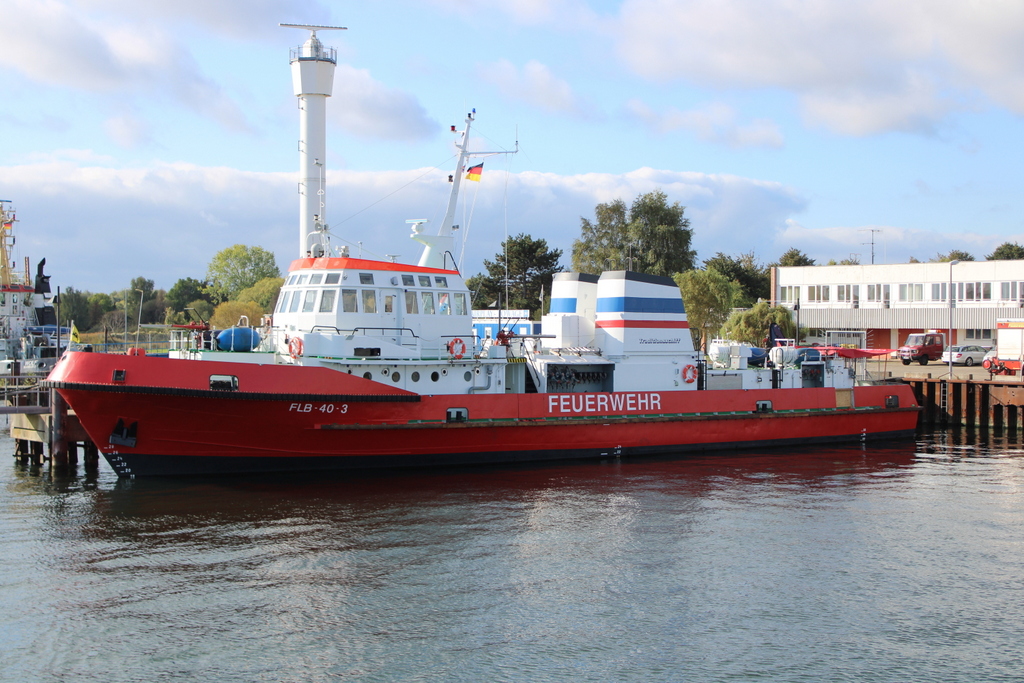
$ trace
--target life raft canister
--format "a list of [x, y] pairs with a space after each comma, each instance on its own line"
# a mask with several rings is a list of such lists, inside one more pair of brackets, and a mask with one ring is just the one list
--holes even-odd
[[303, 355], [303, 343], [300, 338], [294, 337], [289, 342], [289, 352], [292, 359], [296, 360]]
[[696, 379], [698, 375], [698, 371], [695, 365], [685, 365], [681, 373], [683, 378], [686, 383], [693, 383]]
[[460, 338], [453, 338], [448, 344], [448, 352], [456, 359], [462, 359], [466, 351], [466, 343]]

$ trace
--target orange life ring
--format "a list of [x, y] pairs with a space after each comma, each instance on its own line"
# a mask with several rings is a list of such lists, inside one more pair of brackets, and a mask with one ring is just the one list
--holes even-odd
[[456, 359], [461, 359], [464, 355], [466, 351], [466, 343], [460, 338], [453, 338], [448, 344], [448, 352]]
[[303, 355], [303, 343], [301, 339], [296, 337], [291, 339], [289, 342], [289, 352], [292, 359], [296, 360]]
[[692, 365], [687, 365], [683, 368], [682, 373], [683, 378], [686, 383], [693, 383], [696, 379], [698, 375], [698, 371], [696, 366]]

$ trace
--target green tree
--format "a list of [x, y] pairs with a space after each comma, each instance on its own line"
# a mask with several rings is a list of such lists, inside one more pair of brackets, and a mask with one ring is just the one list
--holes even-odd
[[243, 316], [247, 318], [249, 325], [258, 325], [263, 314], [263, 308], [254, 301], [243, 302], [235, 301], [227, 301], [217, 306], [208, 320], [215, 329], [226, 329], [238, 324]]
[[928, 261], [934, 263], [941, 262], [949, 262], [954, 260], [963, 261], [975, 261], [974, 256], [962, 250], [953, 249], [949, 253], [944, 255], [940, 253]]
[[786, 251], [773, 266], [784, 267], [814, 266], [816, 261], [794, 247]]
[[91, 294], [88, 298], [88, 315], [90, 320], [90, 324], [89, 328], [82, 327], [78, 328], [83, 331], [86, 329], [93, 329], [101, 326], [105, 315], [115, 310], [116, 306], [110, 295], [102, 293]]
[[235, 300], [239, 302], [254, 302], [261, 306], [265, 313], [271, 313], [273, 309], [278, 297], [281, 288], [284, 282], [284, 278], [278, 277], [269, 277], [261, 280], [251, 287], [245, 289], [238, 293]]
[[740, 292], [734, 306], [746, 308], [751, 306], [759, 299], [769, 299], [771, 292], [771, 278], [769, 268], [760, 264], [755, 257], [753, 252], [742, 254], [738, 257], [731, 257], [719, 251], [716, 256], [704, 262], [706, 268], [715, 270], [739, 285]]
[[651, 274], [669, 276], [692, 269], [697, 253], [691, 249], [692, 231], [689, 227], [689, 219], [684, 216], [685, 207], [676, 202], [671, 205], [667, 204], [667, 196], [662, 190], [655, 190], [638, 196], [629, 210], [621, 199], [597, 205], [595, 212], [596, 222], [581, 217], [581, 237], [573, 243], [572, 268], [579, 272], [597, 274], [609, 269], [626, 269]]
[[61, 325], [69, 325], [73, 322], [76, 328], [82, 331], [88, 330], [92, 324], [89, 301], [90, 293], [77, 290], [73, 287], [69, 287], [60, 294], [59, 316]]
[[183, 311], [189, 303], [198, 299], [202, 299], [206, 298], [209, 283], [205, 282], [189, 277], [178, 280], [167, 293], [166, 298], [169, 307], [176, 311]]
[[239, 244], [220, 250], [209, 263], [206, 277], [210, 284], [209, 290], [217, 301], [233, 300], [240, 291], [253, 286], [262, 279], [272, 277], [280, 277], [280, 271], [276, 264], [274, 254], [258, 246], [254, 247]]
[[783, 307], [772, 307], [767, 301], [761, 301], [748, 310], [734, 312], [722, 327], [722, 336], [737, 342], [746, 342], [756, 346], [763, 346], [764, 339], [768, 337], [769, 328], [773, 322], [778, 324], [787, 337], [795, 337], [795, 326], [790, 309]]
[[741, 286], [713, 268], [702, 270], [694, 269], [675, 275], [674, 279], [681, 290], [690, 330], [697, 348], [706, 351], [708, 339], [714, 337], [730, 315], [734, 302], [741, 294]]
[[467, 280], [467, 287], [474, 292], [474, 307], [489, 307], [496, 300], [506, 309], [530, 309], [531, 319], [535, 319], [541, 305], [540, 298], [543, 287], [549, 296], [552, 275], [563, 270], [558, 263], [562, 255], [561, 249], [550, 249], [544, 239], [536, 239], [522, 233], [502, 243], [502, 251], [496, 254], [495, 261], [484, 260], [484, 267], [488, 273], [475, 275]]
[[986, 260], [1024, 260], [1024, 247], [1015, 242], [1005, 242], [997, 247], [992, 254], [986, 256]]

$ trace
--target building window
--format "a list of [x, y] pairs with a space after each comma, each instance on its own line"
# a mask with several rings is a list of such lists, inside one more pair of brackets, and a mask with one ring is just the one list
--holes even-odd
[[969, 340], [992, 340], [992, 329], [966, 329], [966, 338]]
[[830, 299], [830, 287], [827, 285], [808, 286], [807, 301], [810, 302], [828, 302]]
[[923, 284], [899, 284], [899, 302], [912, 302], [923, 301], [923, 294], [924, 288]]
[[947, 283], [932, 283], [932, 301], [947, 301]]
[[836, 302], [859, 303], [859, 285], [837, 285]]

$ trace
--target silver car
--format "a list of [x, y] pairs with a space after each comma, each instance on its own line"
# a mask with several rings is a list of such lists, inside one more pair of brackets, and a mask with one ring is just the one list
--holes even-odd
[[981, 346], [973, 345], [958, 345], [949, 347], [943, 352], [940, 362], [948, 364], [952, 356], [952, 364], [960, 364], [968, 366], [980, 365], [989, 349]]

